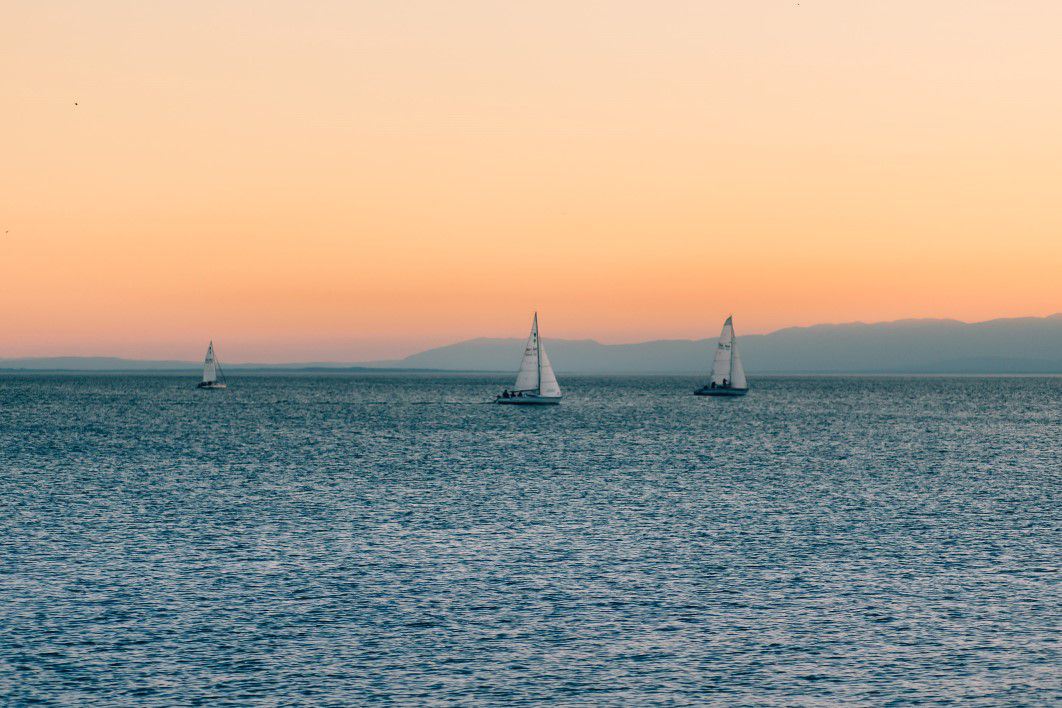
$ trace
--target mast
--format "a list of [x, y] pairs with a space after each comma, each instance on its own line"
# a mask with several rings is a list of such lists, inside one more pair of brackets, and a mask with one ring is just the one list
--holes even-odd
[[[733, 388], [733, 374], [734, 352], [733, 350], [736, 337], [732, 324], [731, 324], [730, 337], [730, 350], [731, 348], [727, 382]], [[732, 323], [732, 314], [727, 318]]]
[[536, 392], [541, 393], [542, 371], [542, 353], [541, 338], [538, 331], [537, 310], [534, 315], [534, 322], [533, 327], [535, 334], [537, 358], [537, 377]]

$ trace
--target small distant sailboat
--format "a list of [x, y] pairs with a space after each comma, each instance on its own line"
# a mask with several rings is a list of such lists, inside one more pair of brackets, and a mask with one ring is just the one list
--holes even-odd
[[538, 318], [536, 312], [519, 371], [513, 390], [506, 390], [495, 399], [495, 403], [502, 404], [531, 405], [555, 405], [561, 403], [562, 393], [550, 362], [539, 336]]
[[214, 352], [212, 340], [211, 341], [205, 358], [202, 381], [198, 384], [197, 388], [210, 389], [223, 389], [227, 388], [223, 372]]
[[744, 396], [748, 391], [748, 385], [738, 352], [737, 343], [732, 321], [732, 315], [725, 322], [719, 338], [712, 369], [710, 382], [706, 385], [695, 391], [695, 395], [714, 396]]

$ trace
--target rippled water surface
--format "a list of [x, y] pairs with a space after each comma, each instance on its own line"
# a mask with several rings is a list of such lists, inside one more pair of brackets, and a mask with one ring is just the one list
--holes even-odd
[[226, 392], [197, 391], [186, 377], [0, 376], [0, 693], [7, 701], [127, 704], [294, 702], [319, 705], [390, 701], [406, 703], [780, 704], [944, 702], [1042, 704], [1062, 701], [1060, 672], [1062, 516], [1062, 378], [760, 379], [744, 400], [696, 399], [693, 378], [565, 378], [567, 398], [561, 407], [536, 409], [483, 405], [510, 378], [459, 376], [346, 376], [234, 377]]

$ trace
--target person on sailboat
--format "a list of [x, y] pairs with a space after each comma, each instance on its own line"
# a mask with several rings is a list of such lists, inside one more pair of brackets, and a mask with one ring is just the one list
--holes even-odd
[[722, 385], [724, 388], [727, 387], [728, 383], [727, 379], [725, 377], [722, 381]]

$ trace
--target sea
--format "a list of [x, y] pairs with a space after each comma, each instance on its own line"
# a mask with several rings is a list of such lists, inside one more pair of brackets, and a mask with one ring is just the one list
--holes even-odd
[[0, 375], [0, 701], [5, 705], [780, 705], [1049, 705], [1062, 703], [1062, 377], [752, 377], [749, 396], [732, 399], [694, 397], [695, 377], [564, 377], [564, 404], [540, 408], [490, 405], [510, 375], [368, 374], [232, 375], [226, 391], [196, 390], [194, 376], [113, 374]]

